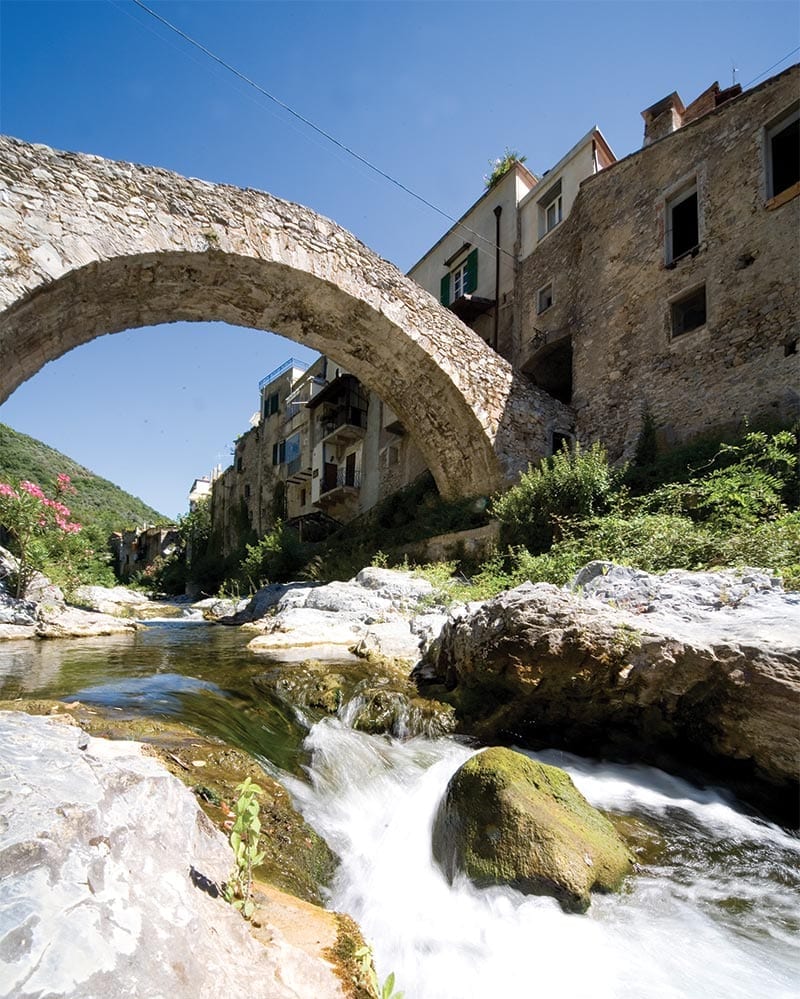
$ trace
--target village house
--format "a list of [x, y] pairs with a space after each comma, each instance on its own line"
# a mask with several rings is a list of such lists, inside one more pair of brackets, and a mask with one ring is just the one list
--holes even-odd
[[[649, 415], [664, 446], [749, 419], [785, 422], [800, 414], [800, 340], [797, 293], [800, 255], [800, 67], [793, 67], [747, 92], [714, 84], [686, 107], [675, 92], [642, 111], [645, 124], [643, 148], [618, 161], [600, 129], [594, 126], [541, 178], [512, 158], [508, 168], [408, 272], [538, 387], [569, 406], [573, 417], [549, 428], [547, 454], [572, 441], [603, 440], [614, 459], [631, 456]], [[229, 551], [245, 526], [261, 536], [280, 515], [294, 525], [347, 522], [425, 471], [425, 462], [396, 414], [348, 372], [321, 356], [310, 368], [291, 359], [262, 380], [260, 408], [255, 427], [237, 440], [233, 465], [213, 485], [213, 516]]]
[[[800, 353], [798, 349], [798, 278], [800, 274], [800, 139], [798, 135], [800, 67], [793, 67], [745, 93], [713, 85], [686, 108], [676, 93], [643, 111], [645, 133], [643, 149], [583, 179], [568, 216], [521, 256], [515, 294], [522, 338], [512, 363], [548, 392], [571, 405], [575, 415], [574, 433], [583, 443], [602, 439], [614, 459], [632, 456], [648, 412], [665, 446], [714, 430], [764, 418], [785, 423], [800, 414]], [[535, 231], [536, 219], [521, 209], [523, 231]]]

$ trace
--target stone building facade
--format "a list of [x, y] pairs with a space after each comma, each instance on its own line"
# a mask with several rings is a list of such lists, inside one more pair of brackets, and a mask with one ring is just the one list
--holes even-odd
[[[663, 444], [675, 444], [708, 431], [767, 416], [784, 423], [800, 413], [800, 328], [798, 302], [800, 211], [799, 153], [800, 67], [795, 66], [748, 92], [713, 85], [686, 107], [676, 92], [644, 110], [644, 148], [618, 161], [597, 126], [588, 132], [540, 179], [516, 162], [413, 267], [409, 274], [512, 363], [516, 378], [531, 382], [554, 406], [540, 418], [545, 447], [528, 457], [534, 461], [572, 439], [604, 442], [613, 460], [631, 456], [649, 411]], [[214, 520], [224, 527], [228, 549], [243, 522], [262, 535], [274, 521], [276, 488], [284, 498], [284, 514], [295, 524], [319, 514], [344, 523], [416, 478], [427, 466], [422, 450], [397, 414], [353, 375], [322, 356], [308, 372], [289, 363], [262, 381], [260, 423], [236, 442], [235, 463], [214, 486]]]
[[603, 440], [614, 458], [631, 455], [641, 430], [644, 411], [649, 409], [664, 444], [680, 442], [716, 428], [770, 416], [785, 422], [800, 413], [800, 365], [798, 303], [800, 204], [798, 176], [800, 68], [796, 66], [741, 95], [713, 86], [686, 109], [676, 93], [643, 112], [646, 124], [645, 146], [635, 153], [584, 180], [570, 214], [520, 262], [516, 287], [522, 342], [513, 362], [541, 387], [574, 409], [576, 436], [582, 441]]

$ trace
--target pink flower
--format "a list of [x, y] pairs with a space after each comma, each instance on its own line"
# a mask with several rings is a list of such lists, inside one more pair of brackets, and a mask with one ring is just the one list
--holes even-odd
[[59, 473], [57, 476], [57, 492], [64, 493], [76, 493], [77, 491], [71, 483], [71, 479], [70, 476], [64, 473]]
[[9, 485], [5, 483], [0, 482], [0, 496], [5, 496], [17, 499], [19, 498], [17, 492]]
[[37, 485], [27, 480], [20, 481], [20, 488], [32, 496], [41, 500], [45, 500], [44, 494], [41, 488]]

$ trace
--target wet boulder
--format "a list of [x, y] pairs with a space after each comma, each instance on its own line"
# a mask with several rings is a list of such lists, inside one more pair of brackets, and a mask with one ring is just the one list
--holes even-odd
[[568, 774], [558, 768], [540, 764], [513, 750], [495, 747], [473, 756], [451, 778], [435, 819], [433, 833], [433, 855], [451, 881], [462, 872], [479, 886], [508, 885], [524, 893], [554, 896], [566, 912], [584, 912], [589, 907], [591, 891], [617, 891], [625, 877], [634, 871], [634, 858], [609, 821], [588, 803], [574, 785]]

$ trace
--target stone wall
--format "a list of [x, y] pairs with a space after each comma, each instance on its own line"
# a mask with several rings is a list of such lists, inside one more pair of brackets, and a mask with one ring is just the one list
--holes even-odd
[[214, 481], [211, 504], [212, 529], [220, 541], [223, 553], [227, 555], [238, 548], [249, 531], [260, 537], [267, 533], [273, 524], [273, 500], [276, 488], [281, 481], [272, 462], [272, 445], [276, 437], [268, 422], [252, 429], [239, 437], [235, 445], [234, 462]]
[[[580, 439], [605, 441], [613, 457], [631, 454], [640, 432], [644, 407], [651, 410], [663, 442], [679, 442], [717, 427], [742, 423], [743, 417], [789, 419], [800, 412], [800, 360], [798, 318], [800, 196], [767, 201], [765, 187], [765, 127], [798, 101], [800, 69], [796, 66], [585, 181], [569, 217], [521, 265], [517, 292], [524, 339], [516, 362], [542, 381], [547, 379], [548, 352], [559, 363], [558, 346], [572, 341], [572, 400]], [[698, 250], [668, 265], [665, 250], [665, 201], [695, 179], [698, 188], [699, 242]], [[674, 336], [670, 308], [675, 299], [705, 284], [707, 319], [699, 328]], [[554, 304], [537, 315], [537, 291], [553, 280]]]
[[514, 477], [531, 457], [545, 453], [546, 425], [562, 407], [515, 376], [511, 366], [426, 292], [336, 224], [307, 209], [260, 192], [188, 179], [164, 170], [55, 150], [0, 136], [0, 401], [50, 360], [102, 334], [175, 321], [217, 321], [279, 333], [329, 356], [390, 404], [413, 435], [443, 494], [450, 496], [490, 493]]

